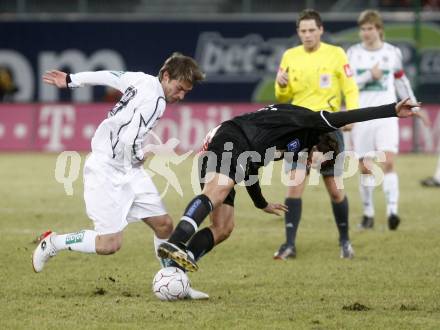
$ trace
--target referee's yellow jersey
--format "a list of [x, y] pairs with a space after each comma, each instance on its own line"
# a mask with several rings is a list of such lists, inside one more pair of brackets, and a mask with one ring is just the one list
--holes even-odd
[[321, 42], [317, 51], [307, 53], [302, 45], [289, 49], [284, 53], [280, 64], [280, 69], [288, 70], [289, 80], [287, 87], [281, 88], [275, 81], [275, 94], [278, 102], [285, 103], [291, 102], [292, 104], [308, 108], [315, 111], [325, 110], [334, 112], [341, 110], [342, 94], [345, 100], [345, 105], [348, 110], [358, 108], [359, 91], [349, 65], [347, 57], [342, 48]]

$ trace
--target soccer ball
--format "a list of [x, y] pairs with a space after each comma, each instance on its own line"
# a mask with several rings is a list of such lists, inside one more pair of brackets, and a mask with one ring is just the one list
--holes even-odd
[[185, 272], [178, 268], [174, 267], [167, 267], [159, 270], [153, 279], [152, 287], [153, 291], [157, 298], [164, 301], [172, 301], [185, 298], [187, 294], [190, 283], [189, 279]]

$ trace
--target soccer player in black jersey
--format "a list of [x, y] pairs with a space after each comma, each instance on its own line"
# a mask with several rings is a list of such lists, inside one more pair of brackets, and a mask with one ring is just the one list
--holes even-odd
[[[222, 123], [216, 131], [207, 147], [208, 154], [201, 175], [205, 181], [202, 193], [194, 198], [188, 205], [180, 221], [168, 241], [159, 245], [158, 254], [161, 258], [169, 258], [187, 271], [196, 271], [198, 267], [196, 261], [220, 242], [214, 236], [214, 232], [208, 227], [198, 231], [199, 226], [206, 216], [232, 197], [234, 185], [246, 180], [247, 189], [256, 207], [275, 213], [279, 210], [286, 210], [284, 205], [267, 203], [261, 192], [256, 174], [259, 168], [274, 160], [283, 159], [275, 156], [288, 152], [293, 153], [293, 159], [297, 158], [299, 152], [310, 151], [317, 146], [323, 148], [322, 138], [325, 134], [351, 123], [389, 117], [410, 117], [420, 106], [407, 99], [398, 103], [346, 112], [337, 112], [333, 113], [325, 111], [317, 112], [289, 104], [272, 105], [255, 112], [242, 115]], [[216, 221], [221, 224], [222, 219], [217, 217]]]

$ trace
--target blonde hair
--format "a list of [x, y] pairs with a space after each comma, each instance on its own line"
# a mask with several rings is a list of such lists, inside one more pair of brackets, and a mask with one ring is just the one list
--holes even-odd
[[365, 24], [373, 24], [379, 31], [379, 33], [381, 40], [384, 40], [384, 26], [383, 21], [380, 14], [377, 10], [366, 10], [360, 13], [357, 23], [358, 22], [359, 27]]

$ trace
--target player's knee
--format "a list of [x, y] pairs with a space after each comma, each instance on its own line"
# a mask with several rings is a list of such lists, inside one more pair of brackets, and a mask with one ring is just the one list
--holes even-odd
[[289, 186], [287, 190], [286, 198], [301, 198], [303, 191], [304, 190], [300, 188], [302, 187], [294, 186]]
[[388, 160], [383, 163], [383, 167], [384, 173], [388, 173], [393, 172], [394, 168], [394, 163], [395, 162], [391, 161]]
[[158, 231], [161, 237], [169, 237], [171, 234], [173, 230], [173, 223], [170, 217], [167, 217], [160, 225], [158, 229]]
[[329, 195], [332, 202], [338, 203], [342, 201], [344, 198], [344, 192], [341, 190], [335, 189], [330, 191], [329, 190]]
[[173, 230], [173, 222], [171, 218], [167, 215], [162, 217], [156, 221], [154, 227], [155, 233], [158, 237], [162, 238], [166, 238], [170, 236]]
[[157, 237], [162, 239], [167, 238], [170, 236], [173, 230], [173, 222], [171, 218], [168, 214], [163, 215], [151, 217], [143, 219], [143, 220], [154, 232]]
[[231, 234], [234, 228], [234, 223], [229, 223], [224, 226], [222, 231], [224, 239], [227, 239]]
[[359, 169], [362, 175], [363, 174], [372, 174], [372, 173], [369, 168], [372, 168], [373, 164], [374, 164], [372, 160], [369, 158], [361, 158], [359, 162]]
[[217, 242], [220, 242], [226, 240], [231, 234], [234, 228], [234, 223], [232, 222], [228, 223], [217, 224], [214, 229], [213, 232], [215, 232], [215, 233], [217, 237]]

